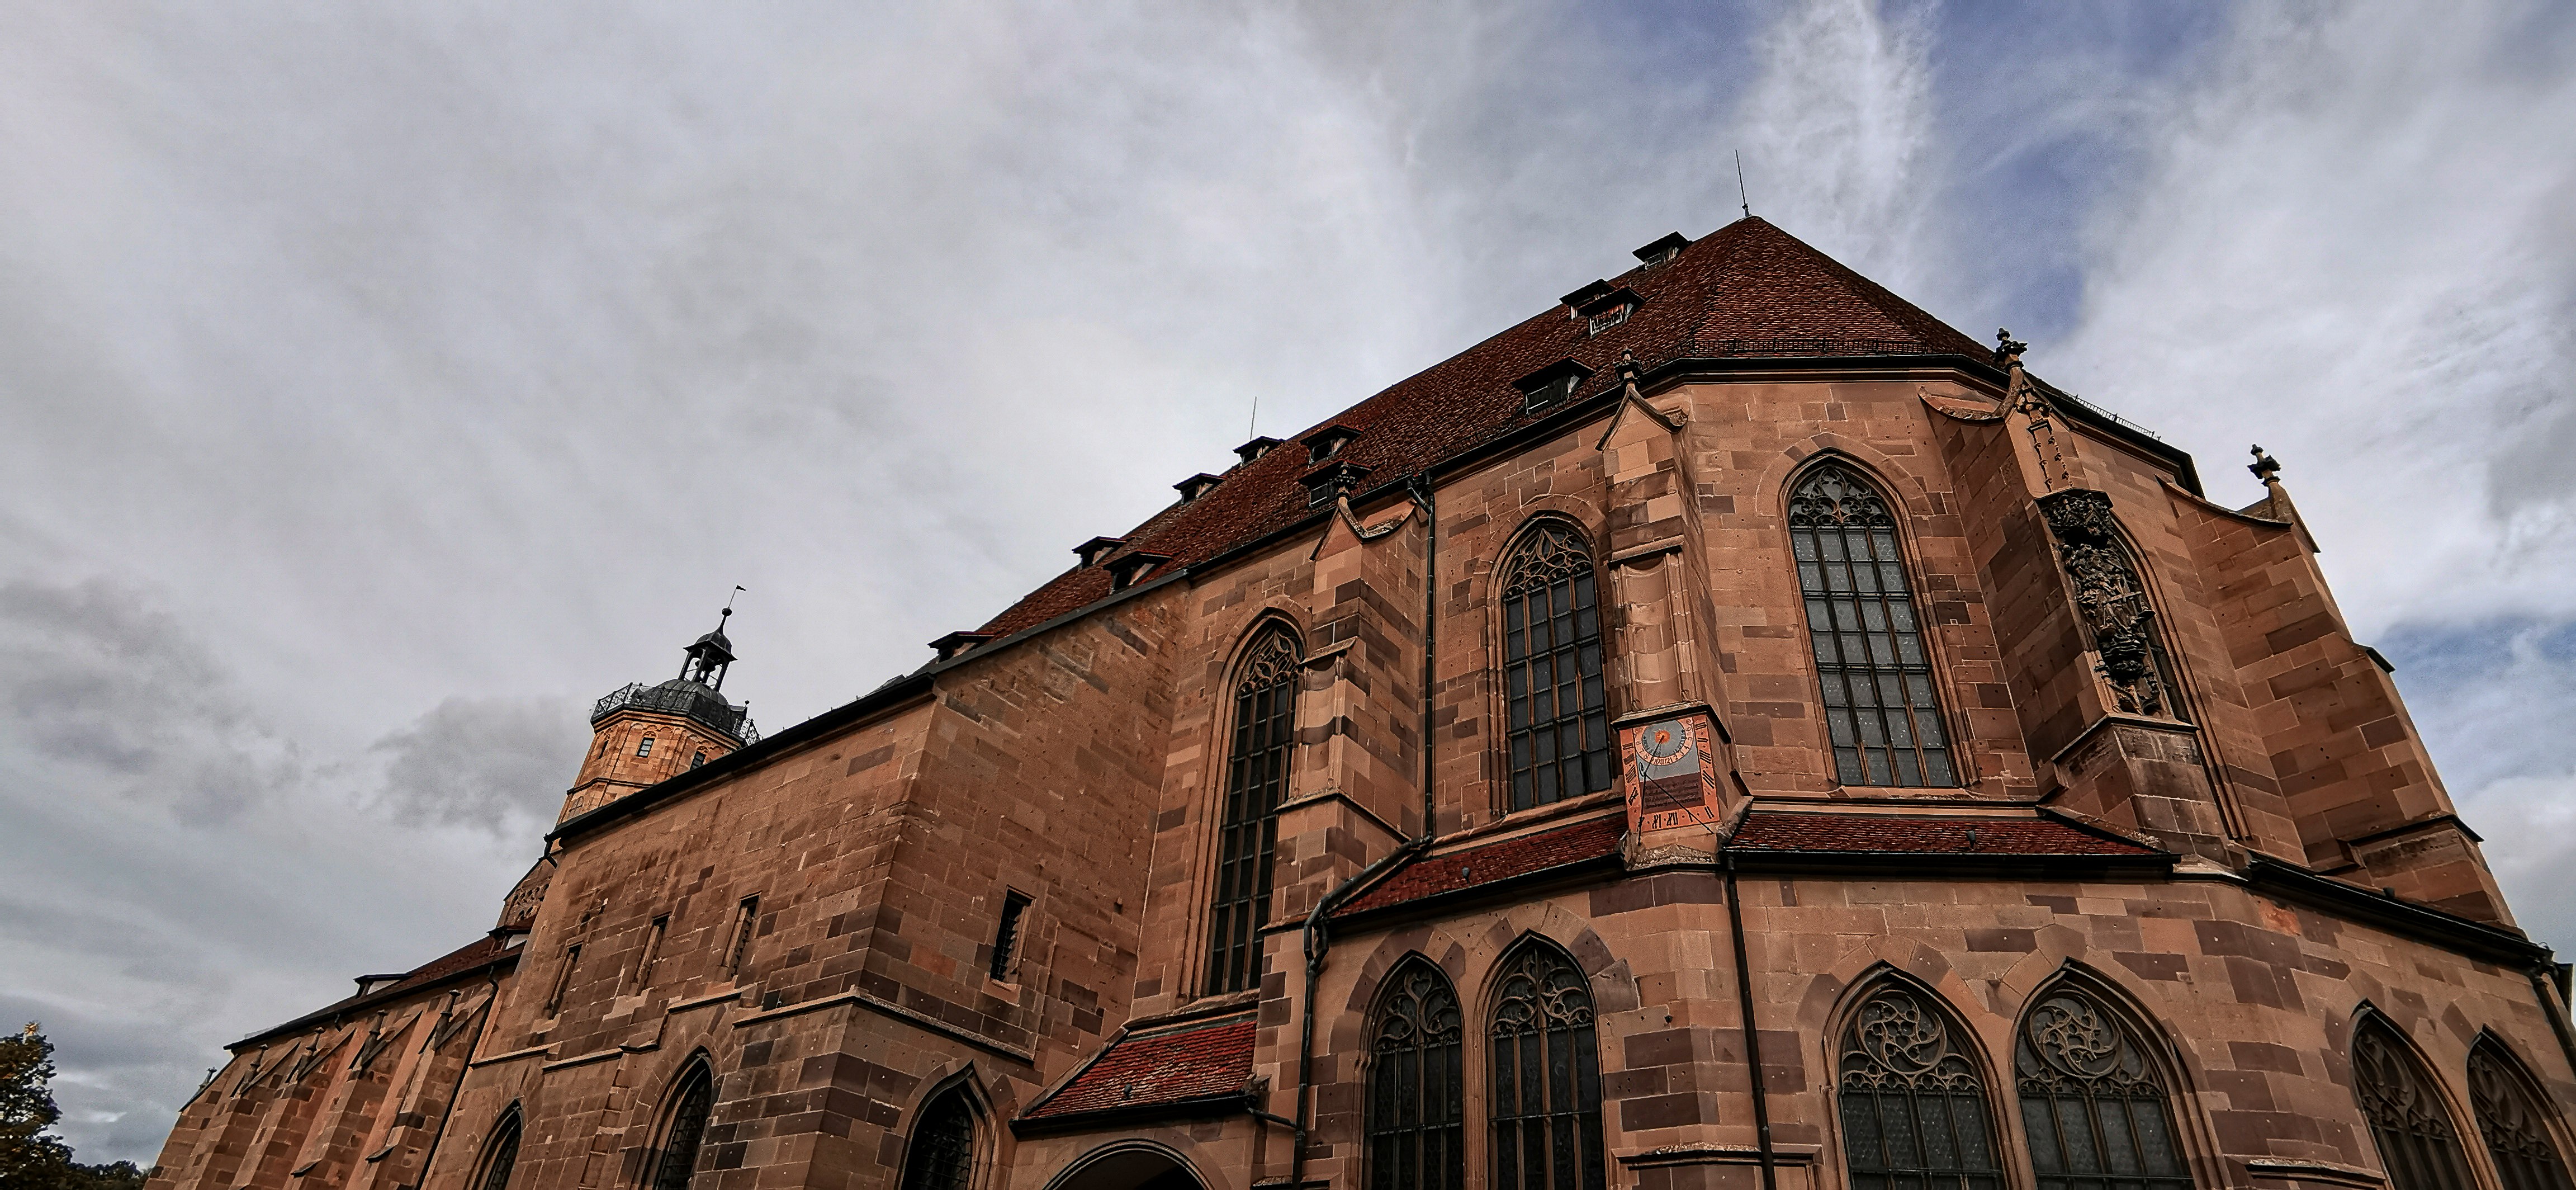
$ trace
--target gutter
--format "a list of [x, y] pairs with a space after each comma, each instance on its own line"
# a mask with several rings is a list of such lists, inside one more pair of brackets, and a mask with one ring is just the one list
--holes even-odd
[[2258, 853], [2252, 856], [2244, 877], [2249, 888], [2319, 908], [2328, 909], [2472, 959], [2482, 959], [2522, 970], [2545, 969], [2555, 956], [2549, 947], [2533, 942], [2519, 933], [2351, 885]]

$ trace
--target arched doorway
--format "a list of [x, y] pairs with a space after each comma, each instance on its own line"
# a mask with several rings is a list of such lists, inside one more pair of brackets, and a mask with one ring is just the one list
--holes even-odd
[[1074, 1161], [1048, 1185], [1048, 1190], [1206, 1190], [1184, 1159], [1164, 1146], [1142, 1141], [1123, 1141], [1101, 1147]]

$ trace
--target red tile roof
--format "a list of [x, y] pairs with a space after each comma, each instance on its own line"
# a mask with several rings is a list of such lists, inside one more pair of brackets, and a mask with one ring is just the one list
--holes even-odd
[[2165, 853], [2104, 833], [2045, 818], [2025, 818], [1883, 815], [1759, 811], [1747, 815], [1727, 845], [1738, 852], [1913, 855], [2052, 856], [2159, 856]]
[[1562, 825], [1553, 829], [1457, 851], [1419, 858], [1401, 867], [1335, 913], [1339, 917], [1505, 881], [1517, 877], [1616, 855], [1625, 829], [1625, 817], [1616, 815]]
[[1240, 1094], [1250, 1079], [1255, 1023], [1249, 1016], [1213, 1025], [1118, 1039], [1072, 1080], [1024, 1113], [1023, 1119], [1043, 1119], [1112, 1110], [1174, 1104]]
[[[1986, 347], [1756, 216], [1740, 220], [1691, 244], [1665, 265], [1634, 269], [1609, 283], [1634, 290], [1643, 302], [1625, 322], [1594, 337], [1559, 304], [1318, 424], [1344, 425], [1360, 433], [1333, 461], [1366, 468], [1375, 483], [1394, 483], [1530, 423], [1515, 381], [1569, 357], [1591, 370], [1571, 398], [1579, 402], [1618, 383], [1615, 364], [1629, 350], [1646, 369], [1680, 358], [1894, 354], [1988, 355]], [[1195, 501], [1176, 503], [1125, 535], [1117, 553], [1140, 551], [1170, 555], [1136, 582], [1189, 566], [1293, 525], [1311, 513], [1300, 477], [1311, 469], [1306, 451], [1284, 446], [1225, 473], [1224, 482]], [[1110, 572], [1101, 566], [1079, 566], [1057, 577], [982, 626], [985, 632], [1007, 636], [1109, 596]]]

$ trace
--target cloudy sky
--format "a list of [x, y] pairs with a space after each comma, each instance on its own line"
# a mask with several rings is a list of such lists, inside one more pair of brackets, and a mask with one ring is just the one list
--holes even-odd
[[1700, 235], [1736, 215], [1736, 149], [1757, 211], [1977, 335], [2013, 326], [2039, 372], [2197, 452], [2215, 498], [2251, 501], [2247, 442], [2279, 456], [2358, 634], [2383, 648], [2526, 923], [2554, 945], [2576, 945], [2576, 758], [2558, 744], [2576, 691], [2576, 10], [2563, 5], [1636, 4], [1057, 6], [83, 5], [0, 2], [0, 823], [0, 1020], [42, 1019], [60, 1047], [65, 1128], [85, 1158], [151, 1160], [180, 1100], [228, 1040], [474, 938], [534, 849], [582, 748], [587, 701], [627, 680], [664, 678], [738, 582], [736, 693], [773, 732], [871, 688], [1066, 564], [1073, 543], [1129, 527], [1248, 434], [1291, 432], [1530, 313], [1668, 230]]

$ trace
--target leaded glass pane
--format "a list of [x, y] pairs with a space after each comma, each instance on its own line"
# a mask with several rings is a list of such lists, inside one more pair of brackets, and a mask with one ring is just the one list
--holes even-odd
[[2126, 1024], [2096, 998], [2080, 989], [2063, 988], [2046, 995], [2026, 1014], [2016, 1038], [2015, 1073], [2024, 1124], [2041, 1190], [2188, 1190], [2194, 1184], [2172, 1141], [2166, 1089]]
[[1789, 523], [1838, 780], [1847, 785], [1954, 786], [1957, 780], [1929, 678], [1929, 659], [1895, 539], [1894, 518], [1885, 499], [1854, 471], [1830, 462], [1812, 471], [1791, 496]]
[[1984, 1088], [1972, 1065], [1952, 1049], [1945, 1021], [1908, 990], [1888, 986], [1868, 997], [1845, 1032], [1837, 1077], [1844, 1146], [1852, 1186], [1877, 1190], [2001, 1190], [2002, 1179], [1990, 1137]]
[[1492, 1093], [1489, 1098], [1492, 1182], [1498, 1190], [1601, 1190], [1606, 1185], [1607, 1163], [1603, 1146], [1598, 1063], [1592, 1005], [1587, 982], [1568, 957], [1550, 947], [1529, 944], [1505, 962], [1490, 1033]]
[[2353, 1056], [2355, 1089], [2387, 1173], [2390, 1190], [2472, 1190], [2473, 1184], [2448, 1111], [2432, 1088], [2429, 1075], [2418, 1066], [2392, 1025], [2376, 1015], [2366, 1018], [2355, 1034]]
[[652, 1185], [655, 1190], [688, 1190], [696, 1167], [700, 1146], [712, 1107], [713, 1083], [707, 1072], [702, 1067], [692, 1071], [667, 1130]]
[[2482, 1041], [2471, 1053], [2467, 1067], [2471, 1103], [2479, 1131], [2505, 1190], [2570, 1190], [2569, 1174], [2552, 1138], [2540, 1103], [2517, 1072], [2518, 1066], [2494, 1041]]
[[1508, 699], [1507, 749], [1511, 808], [1520, 809], [1611, 788], [1612, 771], [1595, 569], [1580, 537], [1569, 526], [1541, 525], [1508, 567], [1502, 598], [1505, 611], [1505, 683]]
[[962, 1088], [947, 1091], [924, 1109], [907, 1148], [901, 1190], [965, 1190], [971, 1178], [974, 1149], [974, 1121], [972, 1108]]
[[1243, 990], [1258, 985], [1262, 966], [1259, 931], [1268, 918], [1276, 843], [1276, 811], [1285, 793], [1293, 743], [1295, 691], [1301, 653], [1295, 638], [1282, 629], [1261, 636], [1250, 650], [1236, 691], [1234, 729], [1228, 765], [1227, 787], [1219, 829], [1219, 853], [1211, 918], [1208, 990], [1212, 994]]
[[1457, 1190], [1464, 1184], [1463, 1089], [1460, 1080], [1463, 1018], [1457, 997], [1445, 978], [1427, 963], [1415, 959], [1397, 970], [1372, 1028], [1367, 1127], [1370, 1190]]

